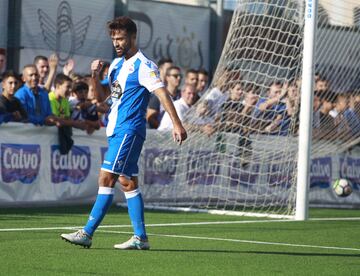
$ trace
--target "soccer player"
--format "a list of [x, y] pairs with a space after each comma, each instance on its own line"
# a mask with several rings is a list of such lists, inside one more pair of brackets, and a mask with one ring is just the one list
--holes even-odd
[[[176, 112], [168, 93], [160, 79], [158, 70], [155, 64], [144, 56], [136, 45], [137, 26], [129, 17], [123, 16], [108, 22], [108, 30], [118, 57], [114, 59], [110, 66], [108, 75], [111, 94], [109, 121], [106, 131], [108, 139], [108, 149], [101, 168], [98, 181], [99, 187], [98, 195], [91, 212], [87, 223], [84, 228], [74, 233], [61, 235], [62, 239], [74, 244], [89, 248], [92, 243], [92, 237], [96, 229], [101, 222], [112, 202], [115, 183], [119, 180], [127, 201], [129, 215], [134, 231], [134, 235], [127, 242], [113, 246], [117, 249], [149, 249], [150, 247], [145, 229], [143, 200], [138, 185], [138, 161], [145, 137], [146, 126], [145, 115], [151, 91], [155, 93], [170, 116], [174, 125], [172, 134], [174, 140], [180, 144], [188, 137]], [[93, 76], [97, 79], [103, 61], [95, 60], [91, 65]]]

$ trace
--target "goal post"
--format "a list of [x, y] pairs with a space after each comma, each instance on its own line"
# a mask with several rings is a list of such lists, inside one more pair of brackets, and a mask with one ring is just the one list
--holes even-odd
[[317, 18], [317, 12], [318, 0], [306, 0], [304, 36], [303, 58], [302, 69], [301, 101], [300, 108], [299, 140], [297, 182], [296, 208], [295, 219], [298, 220], [305, 220], [308, 218], [309, 198], [310, 172], [311, 152], [312, 130], [313, 97], [314, 85], [314, 63], [315, 41]]

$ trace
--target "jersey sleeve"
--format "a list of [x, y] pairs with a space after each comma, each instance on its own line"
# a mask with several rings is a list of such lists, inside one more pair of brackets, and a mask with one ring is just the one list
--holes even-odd
[[149, 61], [148, 61], [141, 63], [139, 70], [139, 81], [140, 85], [144, 86], [149, 92], [153, 92], [155, 90], [159, 88], [164, 87], [164, 85], [160, 78], [160, 75], [157, 66], [153, 63]]

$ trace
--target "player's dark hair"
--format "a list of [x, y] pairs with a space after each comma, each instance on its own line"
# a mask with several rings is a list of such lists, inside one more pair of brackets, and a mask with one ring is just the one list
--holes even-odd
[[49, 59], [45, 56], [39, 55], [35, 57], [33, 63], [36, 64], [41, 60], [49, 61], [47, 60]]
[[19, 76], [14, 71], [10, 70], [11, 71], [6, 71], [2, 74], [1, 78], [4, 82], [7, 78], [12, 77], [13, 77], [18, 80], [19, 78]]
[[74, 84], [72, 88], [73, 92], [77, 93], [78, 92], [85, 90], [88, 91], [89, 87], [87, 83], [83, 81], [81, 81], [74, 83]]
[[72, 82], [72, 79], [68, 76], [64, 75], [66, 74], [60, 73], [56, 75], [54, 82], [54, 86], [56, 87], [57, 85], [61, 85], [67, 81]]
[[116, 31], [121, 30], [125, 30], [129, 36], [130, 36], [137, 33], [137, 28], [135, 23], [130, 17], [126, 16], [120, 16], [110, 21], [109, 20], [107, 24], [108, 30], [110, 35], [114, 34]]

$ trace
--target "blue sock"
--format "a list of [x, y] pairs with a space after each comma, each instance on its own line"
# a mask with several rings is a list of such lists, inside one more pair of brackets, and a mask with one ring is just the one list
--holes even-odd
[[88, 235], [92, 237], [94, 232], [101, 222], [110, 206], [112, 202], [114, 194], [114, 190], [113, 188], [105, 187], [99, 187], [98, 195], [94, 204], [87, 223], [85, 227], [84, 226], [84, 230]]
[[127, 200], [128, 209], [128, 213], [133, 227], [134, 233], [134, 235], [138, 236], [141, 239], [147, 239], [146, 230], [145, 232], [144, 211], [144, 205], [142, 197], [139, 189], [136, 189], [136, 190], [128, 192], [124, 192], [125, 196]]

